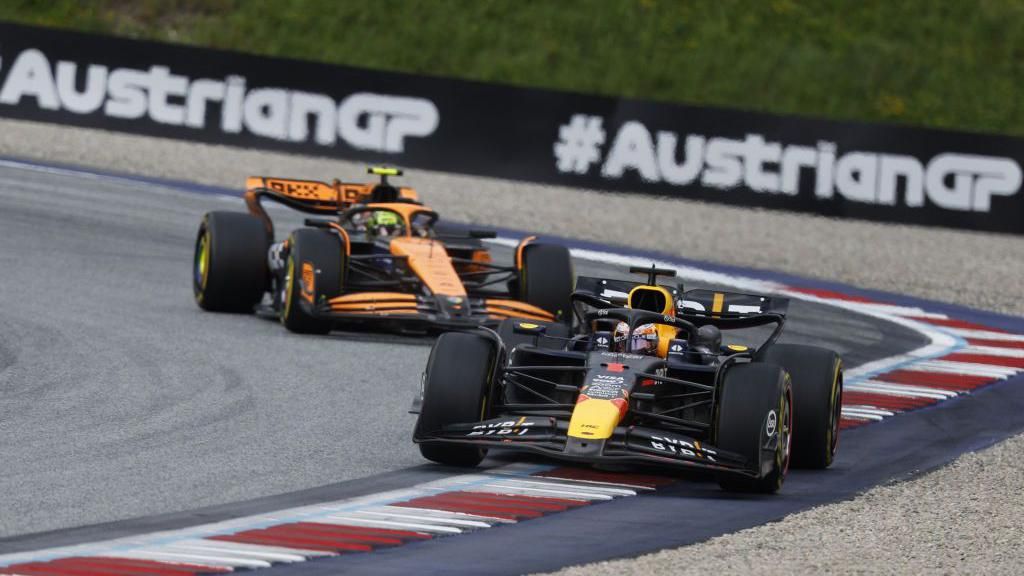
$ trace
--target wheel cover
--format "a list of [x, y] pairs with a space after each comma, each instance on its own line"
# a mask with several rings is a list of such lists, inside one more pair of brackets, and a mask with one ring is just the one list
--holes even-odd
[[210, 249], [209, 231], [204, 231], [199, 237], [194, 264], [195, 282], [200, 291], [205, 290], [209, 271]]
[[780, 454], [782, 461], [780, 467], [783, 476], [787, 473], [791, 459], [792, 437], [792, 394], [791, 389], [787, 389], [784, 398], [782, 411], [784, 416], [780, 418], [781, 425], [779, 441], [781, 447]]
[[828, 444], [829, 448], [828, 461], [831, 462], [834, 456], [837, 451], [839, 439], [839, 426], [841, 418], [842, 402], [842, 380], [841, 361], [836, 363], [836, 370], [833, 382], [831, 397], [832, 406], [830, 411], [829, 434]]
[[295, 267], [293, 258], [290, 254], [287, 261], [285, 280], [285, 293], [283, 305], [283, 312], [281, 316], [281, 321], [284, 322], [289, 315], [291, 307]]

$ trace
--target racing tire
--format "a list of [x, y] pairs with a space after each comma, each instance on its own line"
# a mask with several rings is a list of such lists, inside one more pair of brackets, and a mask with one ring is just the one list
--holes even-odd
[[222, 211], [214, 211], [205, 214], [200, 224], [195, 245], [193, 265], [193, 290], [196, 302], [203, 309], [209, 311], [251, 313], [255, 305], [259, 303], [268, 287], [267, 251], [270, 243], [268, 234], [261, 219], [246, 213]]
[[572, 323], [571, 294], [575, 285], [572, 261], [568, 248], [560, 245], [539, 243], [526, 245], [523, 250], [519, 279], [520, 297], [524, 301], [554, 314], [558, 321], [567, 324]]
[[759, 468], [759, 477], [751, 477], [738, 474], [721, 473], [717, 479], [723, 490], [734, 492], [775, 493], [782, 487], [788, 469], [791, 452], [792, 411], [792, 390], [789, 375], [779, 366], [761, 363], [736, 364], [727, 368], [720, 387], [715, 433], [715, 448], [745, 456]]
[[[495, 358], [495, 347], [492, 341], [480, 335], [460, 332], [449, 332], [441, 335], [432, 349], [424, 376], [423, 401], [415, 429], [414, 440], [418, 441], [430, 433], [450, 424], [480, 422], [488, 416], [488, 396]], [[455, 466], [472, 467], [478, 465], [486, 455], [487, 450], [476, 446], [452, 444], [437, 442], [424, 442], [418, 444], [422, 455], [427, 459], [440, 464]]]
[[286, 264], [280, 318], [283, 325], [290, 331], [305, 334], [326, 334], [332, 329], [331, 320], [314, 316], [309, 309], [322, 301], [340, 295], [342, 289], [345, 254], [340, 239], [327, 230], [305, 229], [294, 230], [289, 239], [289, 250]]
[[781, 366], [789, 373], [792, 382], [794, 406], [794, 428], [792, 455], [792, 465], [799, 468], [824, 469], [832, 465], [838, 446], [841, 415], [843, 371], [841, 357], [832, 350], [815, 346], [791, 344], [775, 344], [764, 350], [760, 356], [760, 360]]

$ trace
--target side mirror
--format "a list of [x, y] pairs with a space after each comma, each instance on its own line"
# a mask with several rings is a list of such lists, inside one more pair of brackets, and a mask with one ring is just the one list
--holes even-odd
[[537, 323], [521, 321], [516, 321], [513, 325], [513, 329], [514, 333], [525, 334], [543, 334], [546, 330], [546, 326], [541, 323]]

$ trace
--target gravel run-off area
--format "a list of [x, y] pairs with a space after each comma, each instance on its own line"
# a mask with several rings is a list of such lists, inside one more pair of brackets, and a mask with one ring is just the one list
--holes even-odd
[[[419, 189], [429, 204], [447, 218], [669, 252], [695, 259], [781, 271], [1024, 316], [1024, 237], [826, 218], [673, 199], [609, 193], [415, 170], [402, 181]], [[565, 569], [559, 574], [822, 573], [1019, 573], [1024, 558], [1024, 437], [1016, 437], [980, 452], [965, 455], [948, 466], [890, 485], [876, 488], [852, 500], [805, 511], [766, 525], [693, 545], [637, 558]], [[0, 155], [239, 188], [247, 175], [257, 175], [362, 181], [366, 176], [361, 164], [330, 159], [307, 157], [0, 119]], [[648, 218], [644, 228], [622, 225], [621, 214], [641, 212]], [[664, 238], [678, 239], [666, 246]]]

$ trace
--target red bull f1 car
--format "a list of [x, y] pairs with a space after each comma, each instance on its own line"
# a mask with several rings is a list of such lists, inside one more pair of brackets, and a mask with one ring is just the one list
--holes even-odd
[[[569, 251], [563, 246], [539, 243], [529, 237], [517, 246], [513, 264], [496, 265], [481, 239], [495, 236], [493, 232], [474, 230], [450, 234], [438, 229], [438, 214], [421, 203], [415, 189], [390, 185], [387, 177], [402, 175], [394, 168], [370, 168], [381, 180], [371, 184], [333, 183], [262, 177], [249, 177], [244, 197], [249, 213], [218, 211], [205, 214], [196, 238], [193, 281], [195, 299], [202, 309], [214, 311], [257, 312], [276, 317], [292, 332], [326, 333], [339, 324], [383, 324], [401, 329], [424, 330], [490, 326], [513, 316], [551, 324], [569, 320], [573, 275]], [[281, 241], [274, 242], [275, 225], [261, 204], [267, 199], [315, 216]]]
[[[843, 371], [839, 354], [820, 347], [776, 343], [784, 327], [788, 300], [767, 296], [699, 290], [659, 284], [657, 279], [674, 274], [673, 270], [632, 269], [648, 274], [647, 283], [580, 277], [572, 297], [576, 326], [525, 319], [506, 320], [495, 330], [445, 333], [434, 344], [424, 376], [422, 392], [412, 411], [419, 413], [413, 438], [426, 458], [447, 465], [476, 466], [490, 448], [526, 451], [570, 461], [595, 464], [633, 463], [713, 472], [724, 490], [774, 492], [780, 488], [790, 465], [823, 469], [832, 463], [838, 443]], [[750, 329], [767, 338], [757, 347], [722, 342], [723, 332]]]

